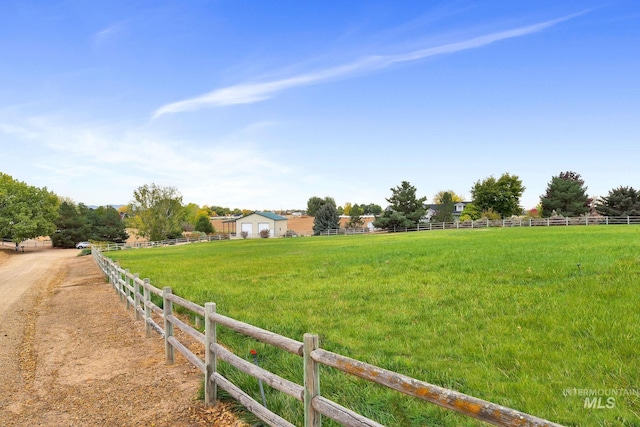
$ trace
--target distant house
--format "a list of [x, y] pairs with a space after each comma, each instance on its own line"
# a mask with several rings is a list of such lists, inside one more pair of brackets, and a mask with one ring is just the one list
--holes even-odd
[[[454, 203], [454, 209], [452, 214], [455, 221], [459, 221], [460, 216], [466, 205], [472, 203], [467, 201], [468, 202], [458, 202]], [[430, 221], [431, 217], [437, 213], [439, 209], [444, 205], [440, 204], [429, 204], [431, 205], [426, 205], [427, 209], [425, 216], [426, 220]]]
[[285, 234], [287, 230], [287, 218], [281, 216], [270, 212], [254, 212], [235, 220], [236, 225], [235, 227], [236, 233], [246, 232], [248, 237], [258, 237], [260, 232], [261, 231], [267, 229], [271, 237], [276, 236], [281, 236]]

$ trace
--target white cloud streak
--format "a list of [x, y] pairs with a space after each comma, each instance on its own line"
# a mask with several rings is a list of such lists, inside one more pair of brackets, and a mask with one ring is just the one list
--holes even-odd
[[123, 30], [123, 23], [120, 22], [110, 26], [100, 31], [93, 34], [93, 38], [96, 43], [102, 43], [114, 37], [118, 34]]
[[[290, 178], [295, 172], [289, 162], [266, 151], [256, 142], [262, 129], [273, 124], [269, 122], [256, 122], [220, 140], [209, 138], [188, 144], [170, 135], [158, 134], [143, 128], [128, 129], [117, 126], [99, 126], [94, 123], [71, 123], [57, 115], [31, 117], [22, 119], [12, 118], [18, 125], [0, 121], [0, 142], [5, 136], [14, 139], [13, 146], [23, 141], [32, 143], [32, 151], [29, 155], [29, 181], [32, 185], [45, 186], [59, 194], [90, 204], [127, 203], [136, 187], [149, 182], [178, 187], [187, 200], [201, 204], [224, 203], [246, 207], [246, 200], [277, 198], [283, 186], [290, 185]], [[0, 157], [0, 169], [20, 179], [25, 169], [19, 162], [9, 163], [7, 153]], [[251, 206], [255, 208], [274, 208], [277, 206]]]
[[198, 110], [203, 108], [255, 103], [271, 98], [280, 92], [291, 88], [320, 83], [329, 80], [388, 67], [398, 63], [414, 61], [440, 55], [454, 53], [466, 50], [479, 48], [501, 41], [536, 33], [573, 18], [584, 12], [564, 17], [514, 29], [476, 37], [469, 39], [401, 54], [391, 55], [377, 55], [364, 58], [355, 62], [327, 69], [274, 81], [240, 84], [218, 89], [200, 96], [164, 105], [155, 111], [151, 118], [155, 119], [163, 115]]

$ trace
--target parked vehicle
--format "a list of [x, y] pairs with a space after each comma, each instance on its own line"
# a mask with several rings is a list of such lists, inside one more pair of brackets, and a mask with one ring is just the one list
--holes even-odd
[[76, 248], [78, 249], [82, 249], [89, 248], [91, 247], [91, 243], [89, 242], [80, 242], [76, 244]]

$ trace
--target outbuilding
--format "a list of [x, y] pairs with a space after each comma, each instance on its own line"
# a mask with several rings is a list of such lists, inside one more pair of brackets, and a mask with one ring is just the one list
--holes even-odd
[[240, 233], [239, 236], [241, 236], [243, 232], [247, 232], [247, 237], [259, 237], [262, 230], [269, 230], [269, 237], [282, 236], [287, 232], [287, 218], [281, 216], [270, 212], [254, 212], [236, 220], [236, 233]]

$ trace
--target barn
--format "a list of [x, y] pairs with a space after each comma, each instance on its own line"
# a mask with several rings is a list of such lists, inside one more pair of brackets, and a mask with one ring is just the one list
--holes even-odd
[[270, 237], [279, 236], [283, 236], [287, 230], [287, 218], [281, 216], [270, 212], [254, 212], [236, 220], [236, 232], [240, 236], [242, 232], [247, 232], [247, 237], [258, 237], [261, 230], [268, 229]]

